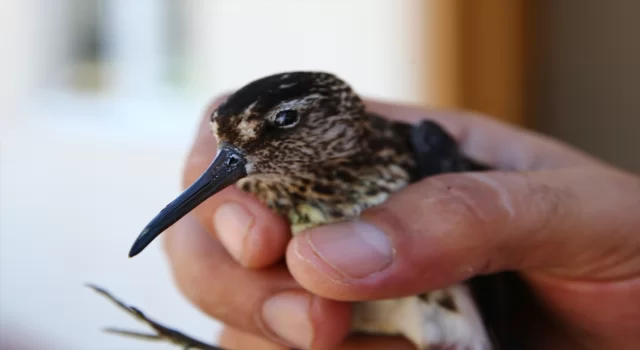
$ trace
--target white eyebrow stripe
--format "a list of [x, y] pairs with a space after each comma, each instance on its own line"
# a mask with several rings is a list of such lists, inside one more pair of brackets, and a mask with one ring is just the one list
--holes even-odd
[[256, 133], [257, 121], [248, 121], [247, 119], [243, 119], [238, 125], [238, 127], [239, 133], [242, 138], [246, 140], [256, 137]]
[[214, 120], [210, 122], [210, 129], [213, 135], [218, 136], [218, 125], [217, 121]]
[[284, 89], [297, 85], [297, 82], [293, 82], [291, 83], [286, 83], [279, 86], [279, 88]]
[[290, 108], [295, 105], [300, 104], [304, 104], [306, 103], [321, 97], [321, 96], [323, 96], [318, 93], [314, 93], [306, 96], [304, 98], [292, 100], [287, 101], [280, 104], [273, 110], [275, 111], [279, 111], [281, 110]]
[[245, 108], [243, 112], [246, 113], [247, 113], [253, 109], [256, 105], [258, 101], [254, 101], [254, 102], [250, 104], [250, 105]]

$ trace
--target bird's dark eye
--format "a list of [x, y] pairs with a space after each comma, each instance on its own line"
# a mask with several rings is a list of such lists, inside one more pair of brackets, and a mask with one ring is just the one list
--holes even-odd
[[297, 111], [293, 110], [284, 110], [277, 113], [274, 119], [274, 124], [279, 127], [290, 127], [294, 125], [298, 120], [298, 115]]

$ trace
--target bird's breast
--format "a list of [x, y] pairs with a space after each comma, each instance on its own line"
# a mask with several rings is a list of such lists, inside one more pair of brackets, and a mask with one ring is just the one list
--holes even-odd
[[393, 192], [401, 189], [409, 183], [410, 179], [408, 174], [397, 167], [384, 167], [384, 169], [371, 169], [354, 173], [347, 177], [319, 177], [308, 174], [297, 176], [269, 175], [253, 175], [239, 181], [237, 185], [241, 190], [251, 193], [272, 210], [288, 219], [293, 234], [318, 225], [338, 222], [357, 218], [366, 209], [383, 203], [389, 196]]

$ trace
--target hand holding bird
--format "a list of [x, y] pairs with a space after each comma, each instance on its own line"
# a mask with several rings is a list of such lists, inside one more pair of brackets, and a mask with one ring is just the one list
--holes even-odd
[[[466, 154], [502, 170], [490, 176], [502, 178], [497, 188], [461, 175], [444, 175], [424, 180], [394, 195], [378, 209], [365, 211], [365, 218], [393, 235], [404, 234], [415, 239], [403, 242], [403, 247], [415, 246], [399, 268], [386, 270], [376, 280], [336, 280], [327, 277], [323, 265], [308, 265], [316, 255], [304, 248], [313, 232], [294, 237], [290, 243], [286, 222], [263, 206], [254, 197], [234, 188], [229, 188], [204, 203], [166, 233], [165, 247], [179, 288], [198, 308], [228, 325], [220, 340], [220, 345], [238, 349], [263, 348], [283, 349], [294, 341], [312, 342], [318, 348], [345, 349], [414, 349], [412, 345], [400, 337], [363, 336], [345, 338], [353, 303], [338, 300], [358, 300], [364, 297], [399, 297], [424, 289], [435, 288], [457, 278], [457, 271], [448, 268], [446, 261], [460, 261], [451, 267], [472, 261], [493, 271], [504, 269], [521, 271], [536, 291], [544, 307], [534, 307], [521, 322], [512, 327], [530, 330], [530, 336], [524, 340], [534, 349], [634, 349], [638, 341], [640, 318], [640, 261], [637, 252], [640, 248], [639, 217], [633, 213], [639, 207], [640, 181], [637, 176], [619, 170], [555, 140], [470, 113], [429, 109], [367, 100], [368, 110], [392, 119], [413, 122], [423, 119], [436, 120], [457, 139]], [[461, 188], [457, 198], [468, 196], [469, 209], [492, 214], [496, 199], [510, 199], [513, 204], [528, 209], [494, 219], [492, 228], [463, 214], [464, 219], [451, 224], [451, 217], [442, 215], [446, 202], [423, 203], [431, 192], [448, 184]], [[208, 116], [224, 98], [213, 102], [206, 113], [184, 169], [184, 187], [190, 185], [206, 168], [215, 154], [215, 139], [208, 130]], [[237, 205], [251, 218], [243, 223], [243, 216], [215, 215]], [[410, 278], [415, 271], [431, 272], [431, 281]], [[273, 318], [264, 317], [272, 309], [270, 305], [279, 305], [280, 315]], [[456, 249], [459, 241], [475, 254], [464, 255]], [[289, 275], [281, 259], [284, 255], [293, 274]], [[427, 240], [441, 242], [427, 251]], [[429, 208], [416, 215], [411, 213], [428, 204]], [[292, 329], [289, 333], [275, 334], [275, 330]]]
[[[521, 341], [533, 348], [583, 348], [585, 343], [600, 349], [632, 349], [639, 340], [640, 301], [639, 218], [628, 210], [639, 205], [640, 183], [638, 177], [610, 166], [558, 142], [479, 116], [368, 102], [367, 110], [390, 118], [412, 122], [424, 119], [435, 120], [456, 139], [465, 155], [499, 170], [480, 173], [443, 174], [407, 184], [373, 207], [365, 207], [357, 219], [301, 230], [290, 240], [289, 221], [264, 205], [265, 199], [230, 186], [212, 196], [167, 230], [166, 248], [178, 285], [187, 297], [207, 313], [234, 328], [233, 334], [253, 334], [273, 340], [274, 350], [279, 344], [299, 348], [382, 348], [411, 347], [403, 338], [392, 339], [382, 336], [348, 337], [356, 301], [407, 297], [429, 291], [437, 291], [465, 281], [474, 276], [514, 270], [535, 290], [539, 304], [523, 305], [522, 318], [510, 327], [527, 330]], [[191, 185], [209, 167], [218, 144], [205, 125], [212, 120], [208, 114], [186, 165], [185, 185]], [[221, 346], [239, 345], [250, 336], [231, 337], [225, 332]], [[444, 307], [448, 300], [435, 292], [433, 302]], [[245, 121], [245, 139], [250, 140], [252, 134]], [[239, 131], [244, 118], [235, 123]], [[454, 309], [465, 307], [458, 302]]]

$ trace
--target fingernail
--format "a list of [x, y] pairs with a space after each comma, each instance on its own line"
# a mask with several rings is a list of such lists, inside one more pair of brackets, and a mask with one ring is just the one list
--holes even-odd
[[325, 226], [310, 230], [307, 236], [308, 242], [314, 252], [326, 263], [338, 272], [351, 278], [362, 278], [368, 276], [385, 268], [391, 264], [394, 252], [390, 240], [386, 234], [373, 225], [360, 221], [356, 221]]
[[245, 209], [240, 205], [236, 203], [225, 203], [218, 208], [215, 213], [213, 219], [214, 227], [221, 242], [228, 251], [237, 261], [241, 261], [245, 239], [253, 222], [253, 216]]
[[266, 325], [283, 340], [298, 348], [307, 349], [311, 347], [313, 339], [313, 328], [310, 319], [310, 310], [311, 296], [302, 293], [288, 292], [283, 292], [272, 297], [264, 303], [262, 311], [263, 319]]

